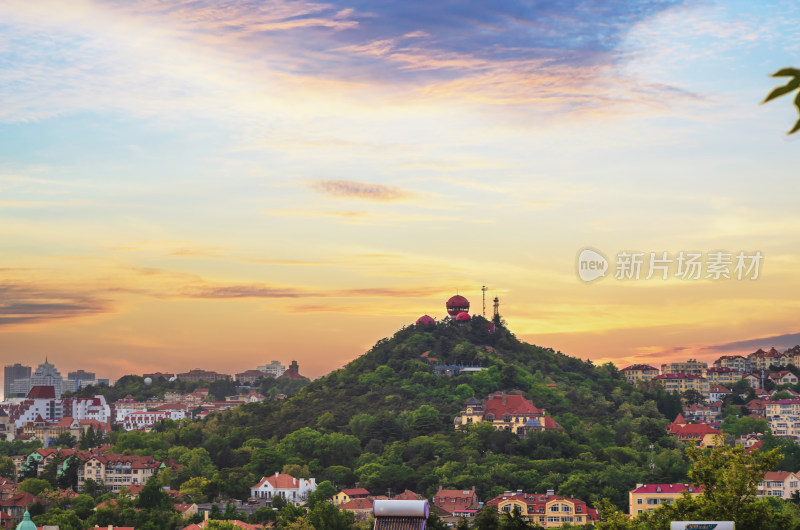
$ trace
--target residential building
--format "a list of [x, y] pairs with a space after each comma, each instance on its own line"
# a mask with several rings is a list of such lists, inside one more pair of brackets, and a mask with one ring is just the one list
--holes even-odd
[[746, 357], [739, 355], [730, 355], [728, 356], [723, 356], [719, 358], [713, 363], [715, 367], [729, 368], [735, 371], [743, 373], [749, 372], [753, 370], [752, 362]]
[[512, 513], [517, 509], [522, 518], [528, 522], [533, 523], [545, 528], [560, 528], [563, 524], [576, 525], [594, 525], [598, 519], [598, 514], [596, 510], [589, 507], [584, 501], [555, 495], [553, 489], [544, 494], [526, 493], [518, 490], [514, 492], [507, 492], [487, 502], [486, 506], [495, 506], [500, 513]]
[[773, 435], [793, 438], [796, 442], [800, 441], [800, 398], [771, 401], [765, 402], [765, 411], [766, 417]]
[[684, 362], [675, 362], [662, 364], [661, 369], [661, 374], [688, 374], [692, 375], [703, 376], [709, 365], [705, 362], [694, 359], [690, 359]]
[[726, 396], [731, 394], [733, 392], [728, 388], [718, 384], [712, 384], [709, 388], [709, 392], [708, 397], [709, 401], [714, 402], [723, 400]]
[[754, 399], [745, 404], [745, 408], [747, 408], [751, 415], [758, 416], [764, 418], [766, 415], [766, 403], [770, 400], [766, 399]]
[[744, 373], [728, 367], [711, 367], [706, 370], [705, 375], [710, 385], [722, 385], [731, 386], [743, 378]]
[[223, 374], [196, 368], [186, 372], [177, 374], [177, 379], [184, 381], [196, 381], [213, 382], [217, 380], [230, 380], [231, 376], [227, 374]]
[[708, 380], [700, 375], [683, 373], [664, 373], [655, 377], [651, 381], [661, 383], [667, 391], [675, 393], [681, 393], [690, 390], [695, 390], [704, 395], [708, 395], [710, 386]]
[[629, 515], [635, 516], [646, 511], [652, 511], [663, 504], [669, 504], [673, 503], [685, 492], [694, 497], [698, 496], [702, 491], [702, 487], [696, 487], [690, 484], [637, 484], [637, 487], [629, 492]]
[[363, 488], [355, 488], [351, 489], [344, 489], [339, 492], [333, 496], [332, 500], [334, 505], [341, 505], [351, 501], [351, 500], [356, 499], [366, 498], [370, 496], [369, 491]]
[[75, 392], [87, 386], [97, 384], [95, 373], [82, 370], [78, 370], [73, 372], [68, 372], [68, 376], [63, 387], [65, 391]]
[[23, 401], [17, 403], [9, 404], [5, 406], [10, 422], [13, 422], [16, 428], [22, 428], [26, 422], [32, 422], [38, 419], [42, 420], [57, 420], [63, 418], [63, 412], [61, 401], [55, 398], [56, 394], [53, 386], [36, 386], [30, 389], [26, 397]]
[[133, 485], [142, 485], [160, 470], [163, 464], [155, 460], [152, 456], [124, 455], [106, 453], [104, 454], [96, 454], [87, 459], [83, 466], [83, 473], [78, 475], [78, 486], [82, 488], [84, 481], [90, 478], [97, 482], [102, 481], [108, 489], [115, 492]]
[[345, 503], [338, 505], [340, 510], [352, 512], [355, 516], [356, 522], [367, 522], [373, 513], [373, 499], [366, 497], [362, 497], [358, 498], [355, 498]]
[[755, 373], [748, 373], [743, 375], [742, 379], [746, 380], [752, 388], [757, 390], [762, 388], [761, 379], [759, 375]]
[[11, 393], [19, 395], [27, 395], [34, 386], [52, 386], [55, 394], [55, 398], [60, 398], [63, 392], [64, 386], [63, 378], [54, 365], [50, 364], [46, 359], [44, 363], [40, 364], [34, 372], [29, 377], [15, 379], [11, 386]]
[[691, 443], [703, 447], [709, 447], [721, 444], [725, 437], [722, 432], [706, 424], [701, 423], [695, 424], [690, 424], [680, 413], [674, 421], [674, 422], [666, 427], [667, 433], [681, 441], [687, 443]]
[[644, 364], [635, 364], [622, 369], [621, 371], [626, 380], [630, 383], [633, 384], [644, 381], [646, 382], [652, 380], [655, 376], [659, 375], [659, 370], [652, 366]]
[[748, 358], [751, 362], [753, 370], [769, 370], [772, 366], [781, 367], [788, 365], [791, 359], [791, 355], [782, 354], [773, 347], [768, 351], [766, 352], [760, 349], [755, 352], [750, 354]]
[[[16, 397], [12, 390], [12, 385], [15, 381], [30, 378], [31, 374], [31, 366], [24, 366], [16, 362], [14, 365], [4, 366], [4, 399], [7, 400], [12, 397]], [[24, 395], [26, 392], [21, 395]]]
[[776, 372], [771, 372], [767, 374], [767, 378], [777, 385], [793, 385], [798, 383], [798, 377], [791, 372], [787, 370], [783, 370]]
[[246, 370], [246, 371], [235, 374], [235, 380], [238, 384], [243, 385], [251, 385], [260, 379], [265, 378], [272, 378], [276, 377], [273, 374], [258, 370]]
[[282, 365], [278, 360], [274, 360], [267, 364], [258, 366], [257, 369], [258, 371], [269, 374], [276, 378], [281, 376], [286, 371], [286, 367]]
[[434, 497], [433, 504], [438, 507], [452, 514], [457, 509], [468, 509], [470, 508], [477, 509], [479, 505], [479, 499], [473, 486], [470, 490], [450, 490], [442, 489], [441, 485]]
[[716, 401], [707, 405], [703, 404], [699, 404], [689, 405], [684, 407], [684, 417], [688, 420], [708, 424], [719, 424], [722, 420], [721, 416], [722, 410], [722, 401]]
[[785, 471], [771, 471], [766, 473], [764, 479], [758, 484], [758, 497], [777, 497], [787, 500], [791, 499], [793, 493], [800, 491], [800, 479], [796, 473]]
[[492, 423], [496, 430], [507, 430], [522, 437], [531, 431], [562, 428], [552, 417], [546, 415], [546, 411], [535, 407], [531, 402], [519, 394], [491, 394], [485, 404], [473, 397], [466, 402], [464, 409], [454, 420], [454, 425], [456, 429], [484, 421]]
[[302, 502], [304, 502], [309, 494], [316, 490], [317, 486], [314, 478], [306, 479], [292, 477], [291, 475], [276, 472], [275, 474], [263, 478], [258, 483], [251, 487], [251, 497], [265, 499], [270, 503], [273, 498], [279, 496], [298, 505]]

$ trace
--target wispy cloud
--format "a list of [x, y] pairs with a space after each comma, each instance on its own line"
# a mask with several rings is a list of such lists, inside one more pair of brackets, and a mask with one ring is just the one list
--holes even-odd
[[374, 184], [343, 180], [320, 180], [309, 183], [309, 186], [318, 193], [338, 198], [352, 198], [371, 201], [386, 202], [405, 200], [415, 197], [417, 194], [396, 187], [378, 184]]
[[788, 333], [784, 334], [762, 337], [708, 346], [704, 347], [709, 350], [728, 351], [754, 351], [759, 348], [768, 349], [772, 347], [781, 348], [788, 348], [800, 343], [800, 333]]
[[48, 321], [89, 316], [112, 311], [112, 304], [110, 300], [86, 293], [73, 293], [58, 289], [30, 284], [0, 283], [0, 326]]

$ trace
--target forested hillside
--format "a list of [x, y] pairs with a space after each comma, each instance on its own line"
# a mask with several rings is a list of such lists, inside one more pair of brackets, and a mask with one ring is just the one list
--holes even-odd
[[[170, 456], [185, 464], [179, 472], [164, 472], [162, 480], [177, 488], [192, 476], [214, 477], [205, 490], [246, 497], [250, 485], [263, 475], [282, 470], [333, 482], [338, 487], [361, 485], [376, 494], [408, 488], [430, 496], [439, 486], [458, 488], [476, 487], [483, 500], [510, 488], [534, 492], [555, 489], [557, 493], [591, 501], [606, 496], [621, 507], [627, 503], [627, 493], [636, 483], [686, 481], [687, 461], [676, 441], [664, 435], [664, 426], [681, 410], [678, 398], [662, 391], [635, 388], [623, 381], [613, 364], [597, 366], [563, 354], [521, 342], [503, 326], [489, 334], [484, 319], [477, 317], [463, 326], [447, 323], [405, 327], [341, 369], [316, 380], [285, 401], [246, 405], [182, 426], [167, 424], [154, 433], [117, 433], [115, 450]], [[525, 439], [482, 423], [461, 432], [454, 429], [453, 420], [467, 398], [485, 399], [490, 392], [520, 392], [562, 425], [564, 429], [534, 433]], [[479, 364], [487, 369], [477, 373], [453, 377], [435, 376], [431, 364], [422, 355], [446, 364]], [[650, 443], [654, 444], [654, 473], [649, 472]]]

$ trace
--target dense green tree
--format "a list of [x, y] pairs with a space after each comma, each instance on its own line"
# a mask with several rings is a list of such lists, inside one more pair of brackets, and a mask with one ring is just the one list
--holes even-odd
[[355, 522], [355, 517], [353, 512], [341, 510], [329, 502], [318, 502], [309, 510], [308, 519], [315, 530], [350, 530]]
[[151, 477], [145, 484], [139, 493], [136, 500], [136, 507], [147, 510], [170, 510], [172, 507], [172, 500], [168, 494], [160, 486], [159, 482], [155, 477]]
[[328, 481], [323, 481], [318, 484], [317, 489], [308, 496], [307, 505], [310, 510], [313, 510], [316, 504], [322, 502], [327, 502], [337, 493], [337, 489]]
[[0, 456], [0, 476], [8, 479], [15, 480], [16, 478], [16, 467], [13, 460], [7, 456]]
[[19, 484], [17, 488], [19, 492], [26, 492], [38, 497], [45, 491], [53, 489], [52, 484], [46, 480], [40, 479], [33, 478], [29, 479], [26, 479]]

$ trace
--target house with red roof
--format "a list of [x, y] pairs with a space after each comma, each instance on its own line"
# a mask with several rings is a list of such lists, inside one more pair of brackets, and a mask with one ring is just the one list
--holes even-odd
[[263, 478], [256, 484], [251, 487], [251, 497], [256, 498], [266, 499], [269, 504], [273, 498], [279, 496], [298, 505], [306, 500], [309, 494], [316, 490], [317, 486], [314, 478], [307, 479], [297, 478], [290, 475], [276, 472], [275, 474]]
[[700, 423], [694, 424], [688, 423], [680, 413], [676, 418], [673, 423], [666, 426], [666, 430], [668, 434], [686, 443], [692, 443], [701, 447], [710, 447], [719, 444], [725, 438], [722, 432], [706, 424]]
[[791, 385], [797, 384], [799, 378], [791, 372], [787, 370], [782, 370], [775, 372], [770, 372], [767, 376], [767, 378], [777, 385], [793, 384]]
[[345, 504], [353, 499], [366, 498], [370, 496], [370, 492], [363, 488], [352, 488], [350, 489], [344, 489], [339, 492], [333, 496], [332, 500], [333, 504], [338, 505]]
[[454, 425], [456, 429], [482, 422], [490, 422], [498, 430], [506, 430], [523, 437], [530, 431], [563, 428], [551, 417], [546, 415], [546, 411], [535, 406], [521, 395], [499, 393], [490, 395], [485, 403], [473, 397], [467, 400], [464, 407], [459, 416], [454, 419]]
[[800, 476], [795, 473], [787, 471], [772, 471], [765, 473], [764, 479], [758, 485], [758, 491], [757, 495], [760, 497], [777, 497], [787, 500], [791, 498], [793, 493], [800, 491]]
[[29, 505], [38, 502], [42, 502], [39, 498], [27, 492], [19, 492], [6, 499], [0, 500], [0, 511], [4, 511], [14, 518], [17, 519], [21, 518]]
[[469, 490], [445, 490], [440, 487], [436, 494], [435, 493], [433, 504], [438, 507], [450, 513], [460, 509], [468, 509], [472, 508], [477, 509], [479, 505], [479, 499], [476, 493], [474, 486]]
[[339, 505], [339, 510], [349, 511], [354, 513], [356, 522], [364, 522], [368, 521], [369, 517], [373, 512], [373, 500], [370, 498], [363, 497], [359, 498], [355, 498], [343, 504]]
[[97, 482], [102, 481], [112, 492], [118, 492], [122, 489], [137, 485], [142, 485], [162, 468], [162, 463], [156, 460], [150, 455], [143, 456], [137, 455], [124, 455], [109, 453], [103, 454], [94, 454], [87, 459], [78, 473], [78, 486], [82, 488], [84, 481], [90, 478]]
[[527, 521], [545, 528], [561, 528], [564, 524], [575, 525], [594, 525], [599, 518], [597, 510], [590, 507], [582, 500], [555, 495], [554, 490], [549, 490], [545, 493], [526, 493], [521, 490], [515, 492], [507, 491], [486, 503], [487, 506], [495, 506], [500, 513], [512, 513], [517, 509], [521, 517]]
[[695, 497], [702, 493], [702, 487], [694, 486], [690, 484], [637, 484], [637, 487], [629, 492], [629, 515], [635, 516], [646, 511], [652, 511], [663, 504], [672, 503], [684, 494], [684, 492], [693, 497]]

